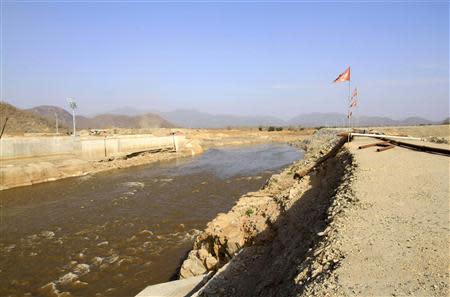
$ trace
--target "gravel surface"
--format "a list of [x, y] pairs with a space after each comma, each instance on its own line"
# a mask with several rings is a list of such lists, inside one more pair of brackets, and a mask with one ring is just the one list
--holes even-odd
[[[356, 138], [351, 143], [347, 143], [338, 155], [304, 177], [296, 183], [289, 183], [281, 204], [280, 215], [254, 237], [251, 244], [239, 251], [228, 264], [222, 267], [203, 289], [198, 292], [199, 296], [449, 296], [449, 219], [450, 157], [398, 147], [382, 152], [376, 152], [376, 146], [360, 150], [358, 146], [379, 141], [368, 138]], [[337, 141], [335, 130], [325, 129], [316, 132], [312, 138], [291, 144], [306, 149], [305, 160], [289, 169], [294, 172], [321, 156]], [[273, 179], [274, 186], [284, 179]]]
[[[359, 145], [376, 142], [376, 140], [365, 138], [359, 138], [347, 145], [357, 165], [350, 180], [351, 192], [338, 191], [336, 202], [341, 200], [342, 211], [333, 214], [333, 225], [324, 239], [316, 248], [327, 245], [332, 252], [329, 256], [338, 261], [335, 269], [304, 285], [298, 296], [448, 296], [449, 264], [449, 172], [450, 158], [443, 156], [420, 152], [398, 147], [384, 152], [376, 152], [374, 147], [358, 150]], [[349, 203], [342, 200], [345, 195], [351, 198]], [[297, 281], [302, 281], [301, 274]]]

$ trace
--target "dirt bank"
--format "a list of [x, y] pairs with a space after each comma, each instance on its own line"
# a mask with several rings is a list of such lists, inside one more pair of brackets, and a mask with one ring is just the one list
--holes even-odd
[[[270, 179], [264, 188], [259, 191], [245, 194], [227, 214], [219, 214], [196, 239], [193, 249], [183, 264], [180, 271], [180, 277], [185, 278], [218, 269], [222, 269], [203, 291], [206, 295], [213, 294], [236, 296], [245, 296], [256, 289], [248, 284], [255, 284], [255, 278], [259, 278], [257, 283], [262, 285], [261, 290], [265, 290], [265, 284], [271, 288], [269, 283], [275, 281], [273, 277], [274, 267], [268, 268], [270, 259], [275, 259], [276, 251], [270, 250], [280, 248], [295, 238], [302, 248], [296, 248], [296, 252], [304, 252], [310, 242], [325, 224], [321, 218], [329, 202], [329, 195], [337, 185], [348, 158], [345, 154], [340, 154], [338, 158], [327, 161], [300, 179], [294, 179], [295, 174], [302, 172], [316, 162], [333, 149], [340, 139], [334, 131], [321, 130], [310, 139], [297, 144], [301, 147], [307, 148], [304, 159], [295, 163]], [[243, 275], [244, 271], [248, 271], [248, 279]], [[266, 276], [260, 273], [265, 270], [269, 273]], [[278, 266], [281, 262], [273, 262], [273, 266]], [[255, 261], [258, 256], [260, 261], [257, 266]], [[276, 242], [280, 242], [280, 246], [276, 246]], [[284, 228], [289, 225], [289, 229]]]

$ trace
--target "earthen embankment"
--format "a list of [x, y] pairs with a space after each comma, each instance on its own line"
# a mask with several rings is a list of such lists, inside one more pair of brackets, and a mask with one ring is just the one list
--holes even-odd
[[[181, 267], [179, 277], [184, 278], [202, 274], [208, 271], [222, 269], [245, 247], [257, 246], [262, 242], [270, 242], [276, 235], [280, 218], [289, 213], [290, 209], [300, 201], [302, 196], [316, 187], [319, 180], [317, 174], [323, 175], [328, 166], [328, 162], [322, 162], [337, 153], [336, 148], [342, 146], [341, 138], [337, 136], [335, 131], [321, 130], [312, 137], [294, 144], [306, 150], [305, 158], [295, 163], [270, 179], [264, 188], [259, 191], [249, 193], [241, 197], [234, 207], [227, 213], [218, 215], [197, 238], [191, 251]], [[296, 174], [308, 170], [301, 178], [294, 178]], [[339, 179], [339, 174], [332, 174], [332, 180]], [[329, 190], [328, 184], [324, 189]]]

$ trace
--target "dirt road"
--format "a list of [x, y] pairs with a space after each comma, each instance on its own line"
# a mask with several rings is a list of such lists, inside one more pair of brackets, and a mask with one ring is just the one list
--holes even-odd
[[358, 166], [354, 173], [355, 178], [352, 184], [353, 194], [359, 201], [347, 210], [336, 222], [336, 228], [328, 242], [344, 256], [338, 268], [331, 273], [324, 281], [313, 283], [303, 292], [302, 296], [314, 294], [321, 296], [395, 296], [399, 295], [426, 296], [448, 296], [449, 266], [449, 179], [450, 157], [420, 152], [398, 147], [382, 152], [376, 152], [374, 147], [359, 150], [357, 146], [377, 141], [369, 138], [358, 138], [347, 145]]

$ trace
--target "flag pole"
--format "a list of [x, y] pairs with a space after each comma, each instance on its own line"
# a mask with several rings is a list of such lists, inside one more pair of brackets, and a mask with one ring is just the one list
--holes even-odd
[[351, 121], [350, 123], [350, 102], [351, 98], [350, 100], [351, 94], [351, 78], [349, 78], [348, 89], [348, 98], [347, 109], [348, 125], [349, 129], [351, 128], [350, 125]]

